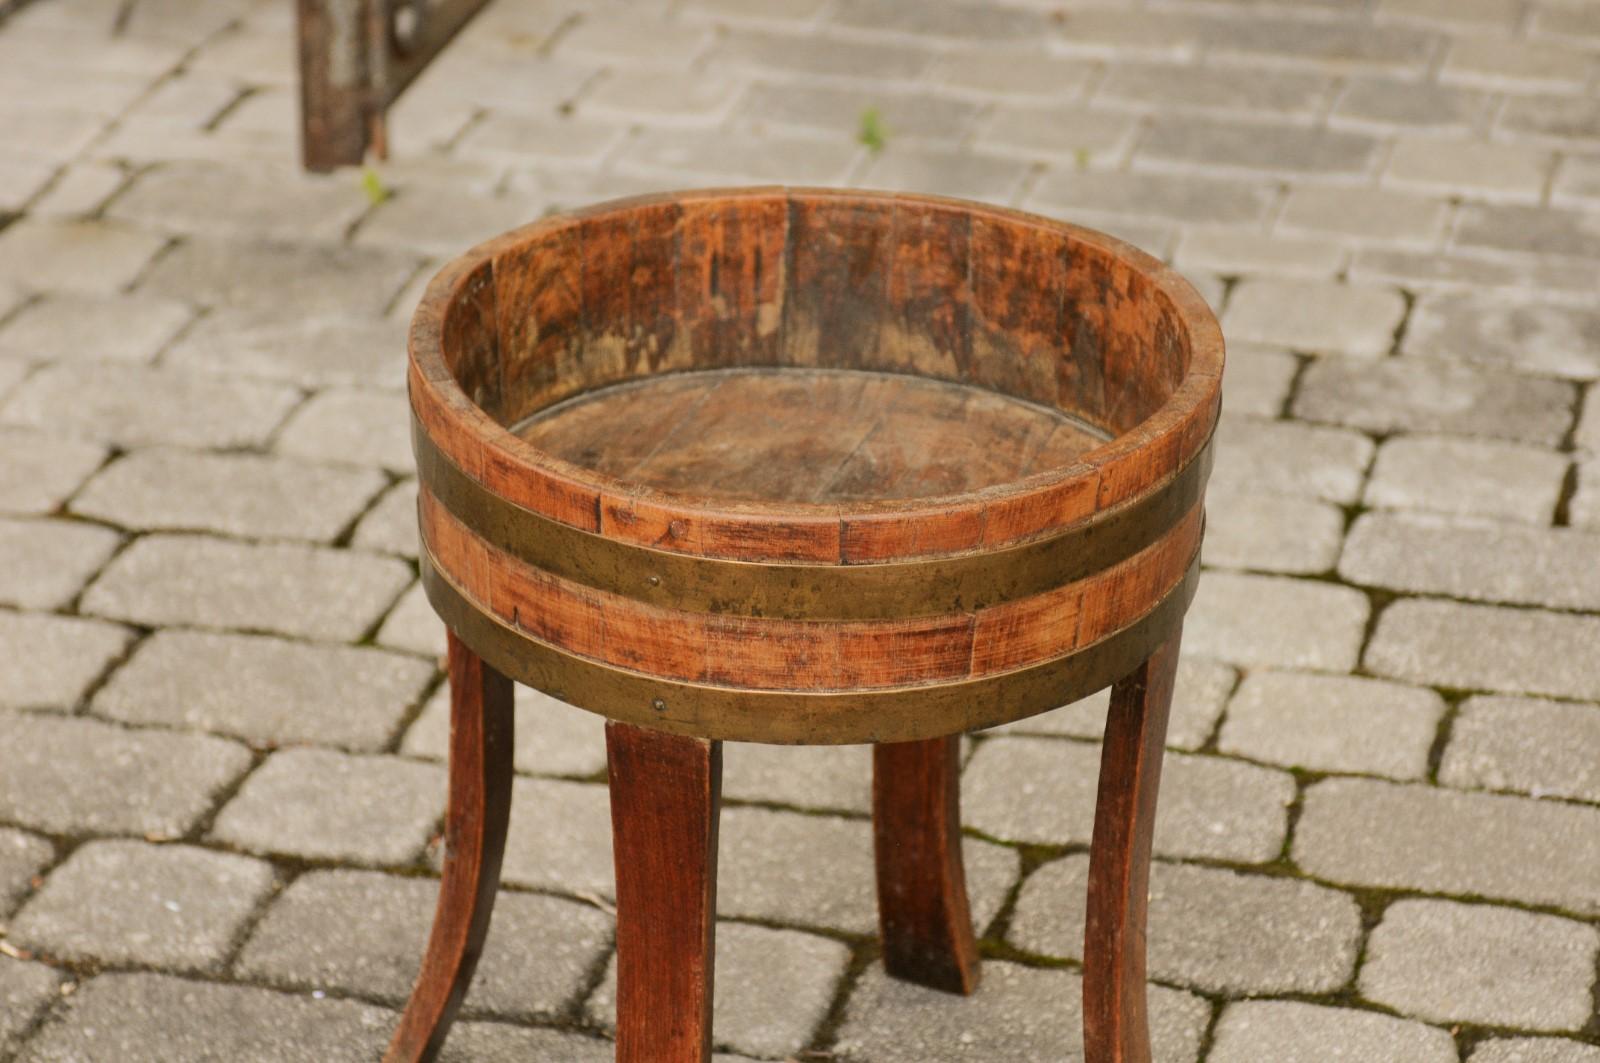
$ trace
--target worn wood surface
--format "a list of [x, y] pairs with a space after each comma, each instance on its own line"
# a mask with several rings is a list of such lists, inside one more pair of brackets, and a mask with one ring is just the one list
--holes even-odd
[[953, 993], [969, 994], [978, 986], [979, 960], [965, 882], [960, 830], [960, 737], [951, 736], [919, 742], [882, 744], [874, 746], [873, 819], [879, 919], [886, 971], [892, 976]]
[[451, 708], [449, 796], [446, 817], [444, 867], [434, 924], [418, 980], [386, 1054], [384, 1063], [423, 1063], [435, 1058], [466, 993], [484, 945], [497, 890], [510, 812], [513, 752], [512, 684], [451, 633], [447, 642]]
[[1151, 1063], [1146, 997], [1146, 921], [1151, 848], [1167, 726], [1179, 651], [1180, 634], [1176, 632], [1147, 661], [1113, 687], [1103, 748], [1091, 849], [1084, 951], [1084, 1042], [1086, 1063]]
[[721, 743], [610, 721], [606, 730], [617, 900], [617, 1062], [622, 1063], [708, 1063], [711, 1053], [718, 831], [721, 781]]

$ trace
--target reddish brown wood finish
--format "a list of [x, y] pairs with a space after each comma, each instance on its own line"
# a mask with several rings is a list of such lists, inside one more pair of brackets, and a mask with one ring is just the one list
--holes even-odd
[[617, 925], [617, 1063], [708, 1063], [711, 1051], [714, 943], [721, 774], [721, 742], [672, 735], [610, 720], [606, 729], [616, 873]]
[[449, 678], [451, 697], [450, 784], [446, 824], [443, 876], [430, 940], [417, 983], [386, 1054], [384, 1063], [424, 1063], [435, 1058], [467, 990], [483, 948], [497, 891], [510, 811], [513, 764], [512, 685], [451, 633], [448, 643]]
[[874, 746], [873, 818], [879, 914], [886, 970], [892, 976], [953, 993], [970, 994], [979, 982], [979, 961], [965, 882], [960, 833], [959, 788], [959, 736]]
[[1104, 742], [1092, 842], [1084, 952], [1084, 1042], [1086, 1063], [1151, 1063], [1146, 1001], [1146, 917], [1151, 846], [1167, 725], [1181, 637], [1176, 633], [1138, 669], [1113, 687]]

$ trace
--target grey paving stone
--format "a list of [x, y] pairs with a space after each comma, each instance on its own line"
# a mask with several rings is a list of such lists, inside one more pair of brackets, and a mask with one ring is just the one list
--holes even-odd
[[1442, 686], [1517, 694], [1530, 693], [1600, 701], [1600, 667], [1588, 650], [1600, 636], [1600, 619], [1523, 609], [1513, 609], [1425, 600], [1402, 600], [1383, 612], [1364, 659], [1365, 666], [1379, 675]]
[[176, 162], [146, 171], [109, 207], [108, 216], [152, 229], [208, 236], [280, 239], [288, 241], [337, 241], [371, 206], [357, 183], [341, 175], [309, 175], [299, 169], [192, 162]]
[[[506, 197], [452, 196], [450, 209], [441, 211], [436, 194], [421, 188], [411, 188], [386, 199], [358, 229], [354, 244], [421, 252], [430, 255], [453, 256], [493, 236], [538, 219], [542, 205], [533, 197], [515, 196]], [[572, 135], [582, 136], [583, 127], [569, 131], [566, 124], [544, 131], [545, 138], [521, 141], [531, 147], [549, 139], [559, 144]], [[606, 143], [617, 140], [622, 130], [606, 130]], [[527, 138], [526, 131], [506, 131], [499, 136]], [[481, 124], [474, 127], [474, 134], [479, 140], [488, 135]], [[482, 157], [485, 153], [482, 148], [468, 152], [470, 157]], [[515, 116], [499, 116], [502, 123]]]
[[643, 132], [620, 147], [612, 165], [624, 171], [653, 177], [657, 180], [695, 178], [751, 181], [791, 181], [797, 184], [834, 185], [844, 181], [865, 151], [852, 137], [821, 139], [791, 135], [750, 136], [733, 139], [721, 130], [673, 129]]
[[[850, 961], [850, 950], [840, 942], [808, 934], [724, 921], [716, 925], [716, 980], [712, 1020], [715, 1043], [757, 1058], [791, 1059], [805, 1049], [828, 1014], [838, 984]], [[616, 961], [613, 955], [604, 980], [584, 1006], [589, 1021], [609, 1031], [615, 1029]]]
[[[613, 1044], [589, 1036], [549, 1029], [520, 1027], [502, 1023], [476, 1022], [459, 1022], [452, 1027], [439, 1057], [440, 1063], [612, 1063], [614, 1056]], [[718, 1063], [729, 1057], [715, 1056]]]
[[59, 971], [40, 963], [26, 962], [8, 958], [0, 958], [0, 1026], [0, 1051], [13, 1051], [17, 1047], [19, 1037], [49, 1005], [57, 999], [64, 978]]
[[1462, 36], [1453, 42], [1439, 75], [1441, 81], [1492, 90], [1519, 92], [1545, 91], [1570, 92], [1580, 90], [1593, 74], [1593, 58], [1582, 51], [1544, 42], [1513, 41], [1501, 36]]
[[[982, 1059], [989, 1063], [1081, 1063], [1081, 978], [1075, 971], [1034, 969], [993, 961], [984, 964], [977, 994], [961, 998], [889, 978], [878, 964], [868, 969], [851, 995], [834, 1051], [843, 1061], [865, 1063], [927, 1063], [934, 1060]], [[1205, 1001], [1178, 990], [1152, 986], [1149, 994], [1153, 1057], [1159, 1063], [1195, 1063], [1203, 1033], [1211, 1014]]]
[[91, 296], [63, 292], [47, 296], [24, 308], [0, 330], [0, 351], [41, 362], [92, 360], [146, 363], [153, 359], [192, 318], [192, 309], [177, 301], [136, 296]]
[[187, 240], [161, 258], [141, 284], [141, 291], [239, 311], [252, 311], [264, 317], [283, 317], [284, 308], [293, 307], [297, 318], [322, 316], [378, 316], [415, 270], [417, 258], [403, 252], [329, 244], [301, 244], [243, 241], [196, 237]]
[[1127, 157], [1139, 132], [1139, 122], [1135, 116], [1053, 103], [1049, 106], [998, 106], [984, 123], [976, 141], [978, 149], [1029, 160], [1043, 156], [1056, 159], [1079, 169], [1116, 167]]
[[1479, 1044], [1469, 1058], [1470, 1063], [1600, 1063], [1600, 1047], [1585, 1046], [1572, 1041], [1558, 1038], [1507, 1038], [1489, 1040]]
[[398, 472], [411, 472], [415, 466], [410, 439], [410, 417], [406, 400], [402, 394], [336, 389], [318, 393], [296, 410], [277, 437], [276, 448], [280, 453], [333, 463], [345, 463], [379, 467]]
[[1243, 230], [1205, 227], [1187, 230], [1175, 251], [1174, 262], [1181, 269], [1207, 269], [1222, 275], [1242, 276], [1299, 277], [1314, 279], [1331, 279], [1343, 269], [1347, 251], [1340, 242], [1322, 236], [1306, 237], [1281, 234], [1267, 235]]
[[1381, 20], [1423, 25], [1435, 25], [1450, 29], [1464, 29], [1503, 30], [1513, 28], [1521, 11], [1507, 0], [1469, 0], [1463, 4], [1452, 0], [1383, 0], [1378, 13]]
[[221, 454], [154, 448], [137, 451], [105, 467], [72, 501], [73, 511], [134, 530], [203, 531], [253, 538], [279, 538], [330, 542], [351, 524], [386, 482], [378, 472], [279, 460], [250, 454]]
[[[1600, 225], [1591, 214], [1576, 210], [1515, 205], [1469, 204], [1459, 209], [1454, 239], [1457, 246], [1478, 251], [1588, 259], [1600, 257]], [[1485, 307], [1486, 312], [1505, 313], [1505, 300], [1499, 300], [1499, 307]], [[1541, 310], [1535, 304], [1524, 313], [1526, 317], [1535, 318]]]
[[1567, 804], [1356, 779], [1330, 779], [1307, 789], [1292, 852], [1298, 865], [1313, 874], [1339, 883], [1420, 890], [1555, 906], [1590, 915], [1600, 910], [1600, 891], [1591, 872], [1600, 856], [1600, 810]]
[[1545, 525], [1552, 519], [1569, 463], [1566, 455], [1521, 444], [1490, 440], [1414, 436], [1389, 439], [1379, 449], [1365, 493], [1365, 502], [1374, 507], [1424, 510], [1464, 517], [1483, 517]]
[[[120, 554], [82, 597], [83, 611], [154, 626], [173, 624], [252, 630], [323, 639], [352, 641], [361, 637], [391, 604], [411, 578], [410, 569], [398, 559], [292, 544], [248, 544], [192, 535], [159, 534], [143, 537]], [[329, 586], [340, 587], [340, 594], [328, 594]]]
[[1394, 343], [1395, 332], [1407, 310], [1400, 292], [1387, 288], [1315, 281], [1278, 280], [1262, 278], [1243, 281], [1233, 293], [1223, 323], [1230, 339], [1275, 345], [1310, 353], [1378, 356], [1388, 351]]
[[0, 411], [0, 418], [7, 423], [130, 447], [161, 443], [218, 448], [260, 445], [301, 397], [289, 388], [172, 369], [114, 365], [65, 364], [44, 367], [26, 380]]
[[435, 672], [428, 663], [370, 648], [314, 645], [265, 637], [161, 629], [145, 641], [94, 697], [92, 712], [125, 723], [205, 730], [268, 745], [308, 742], [373, 753], [385, 747]]
[[[581, 117], [609, 122], [646, 121], [653, 124], [712, 125], [726, 120], [744, 89], [739, 78], [707, 76], [697, 71], [630, 69], [611, 69], [594, 88], [587, 90], [575, 109]], [[483, 125], [473, 126], [457, 150], [469, 151], [483, 157], [527, 158], [526, 152], [542, 148], [509, 138], [496, 137], [486, 146], [479, 141]], [[602, 130], [615, 131], [616, 127], [595, 126], [579, 130], [578, 141], [581, 148], [585, 141], [598, 141]]]
[[388, 489], [360, 520], [350, 541], [355, 548], [414, 559], [418, 557], [419, 543], [417, 512], [417, 486], [415, 480], [405, 480]]
[[0, 602], [26, 609], [46, 610], [65, 606], [101, 567], [120, 543], [121, 537], [111, 530], [80, 522], [53, 520], [0, 518], [0, 552], [10, 563], [0, 570]]
[[[518, 772], [545, 775], [591, 777], [606, 772], [605, 718], [562, 702], [538, 691], [519, 685], [514, 690], [516, 725], [514, 765]], [[437, 689], [403, 741], [400, 752], [410, 755], [443, 760], [448, 754], [449, 722], [449, 683], [444, 683]], [[725, 747], [725, 793], [727, 793], [727, 763], [729, 750]]]
[[1369, 612], [1367, 598], [1355, 589], [1319, 582], [1240, 573], [1211, 572], [1204, 575], [1184, 626], [1184, 645], [1193, 653], [1243, 667], [1271, 667], [1338, 672], [1351, 670], [1359, 655]]
[[1156, 112], [1197, 111], [1250, 119], [1311, 120], [1320, 115], [1329, 95], [1332, 80], [1322, 73], [1211, 68], [1186, 68], [1157, 63], [1125, 62], [1112, 65], [1095, 91], [1096, 104], [1124, 106]]
[[129, 729], [87, 719], [15, 712], [0, 714], [0, 731], [7, 754], [7, 769], [0, 779], [0, 819], [56, 834], [132, 833], [165, 838], [181, 837], [211, 809], [216, 796], [250, 767], [250, 753], [240, 745], [215, 737]]
[[1554, 166], [1554, 156], [1547, 150], [1519, 145], [1485, 143], [1481, 141], [1446, 139], [1429, 136], [1399, 138], [1392, 151], [1383, 177], [1386, 185], [1436, 195], [1456, 195], [1477, 200], [1539, 204]]
[[405, 342], [403, 321], [322, 314], [264, 317], [261, 310], [247, 309], [237, 312], [222, 311], [206, 318], [172, 347], [163, 363], [210, 374], [268, 379], [310, 389], [356, 385], [365, 388], [400, 390], [404, 385]]
[[1259, 1063], [1262, 1059], [1283, 1063], [1323, 1063], [1329, 1061], [1372, 1063], [1458, 1063], [1458, 1052], [1448, 1031], [1370, 1011], [1325, 1007], [1294, 1001], [1240, 1001], [1227, 1005], [1217, 1026], [1209, 1059], [1213, 1063]]
[[[749, 808], [725, 808], [721, 816], [718, 911], [724, 916], [835, 930], [864, 935], [878, 933], [871, 826], [866, 822]], [[1018, 856], [1014, 851], [967, 837], [962, 844], [973, 923], [980, 933], [993, 921], [1019, 874]]]
[[[1010, 841], [1050, 844], [1087, 844], [1091, 836], [1100, 760], [1099, 746], [1059, 740], [999, 738], [984, 742], [966, 767], [962, 811], [967, 825], [994, 837]], [[1245, 863], [1267, 862], [1280, 854], [1287, 826], [1287, 809], [1294, 797], [1294, 783], [1287, 773], [1216, 757], [1169, 754], [1165, 760], [1154, 838], [1155, 851], [1165, 856], [1206, 858]]]
[[38, 221], [24, 219], [0, 232], [0, 283], [10, 283], [29, 291], [54, 290], [108, 294], [120, 291], [133, 282], [167, 241], [161, 236], [101, 221]]
[[1077, 97], [1088, 84], [1093, 68], [1089, 63], [1042, 53], [1020, 50], [1007, 45], [988, 45], [975, 43], [971, 46], [945, 52], [938, 56], [925, 79], [943, 90], [986, 96], [1059, 100]]
[[1518, 791], [1538, 797], [1564, 797], [1600, 803], [1600, 706], [1534, 699], [1479, 696], [1466, 699], [1454, 721], [1439, 771], [1440, 782], [1453, 786]]
[[1517, 94], [1507, 100], [1498, 122], [1498, 130], [1516, 137], [1576, 146], [1600, 136], [1600, 103], [1582, 94], [1559, 95], [1555, 94]]
[[429, 602], [421, 585], [417, 582], [403, 595], [385, 620], [377, 635], [377, 641], [381, 645], [436, 658], [442, 657], [446, 651], [446, 629]]
[[[1348, 188], [1335, 186], [1302, 185], [1291, 188], [1278, 222], [1279, 231], [1291, 233], [1314, 233], [1393, 243], [1434, 246], [1442, 235], [1449, 210], [1445, 201], [1416, 194], [1374, 189], [1366, 186]], [[1407, 91], [1395, 93], [1391, 86], [1382, 86], [1386, 97], [1409, 98], [1410, 92], [1423, 90], [1422, 86], [1407, 84]]]
[[0, 708], [71, 708], [87, 689], [126, 648], [131, 638], [130, 632], [116, 625], [73, 617], [0, 612], [0, 640], [9, 650], [0, 661]]
[[[429, 880], [397, 877], [374, 872], [335, 870], [303, 874], [278, 898], [254, 930], [234, 966], [235, 977], [286, 989], [328, 990], [402, 1006], [415, 983], [433, 919], [439, 883]], [[490, 933], [464, 1006], [466, 1015], [487, 1014], [524, 1021], [559, 1018], [587, 987], [591, 970], [610, 946], [613, 918], [595, 908], [560, 899], [505, 890], [497, 896]]]
[[1042, 13], [970, 3], [945, 3], [922, 5], [907, 5], [891, 0], [842, 0], [829, 15], [829, 20], [857, 31], [916, 36], [924, 38], [948, 38], [964, 43], [988, 40], [1021, 41], [1035, 39], [1048, 30], [1049, 23]]
[[1364, 78], [1350, 82], [1329, 115], [1329, 122], [1336, 128], [1377, 133], [1402, 132], [1444, 136], [1467, 136], [1480, 131], [1486, 125], [1489, 96], [1485, 93], [1461, 88], [1411, 80], [1379, 78]]
[[[55, 847], [47, 839], [15, 829], [0, 828], [0, 917], [10, 914], [20, 900], [32, 891], [34, 877], [55, 859]], [[0, 1045], [5, 1044], [4, 1035], [0, 1033]]]
[[723, 797], [729, 800], [767, 803], [806, 809], [870, 813], [873, 760], [870, 746], [779, 746], [732, 742], [724, 746]]
[[1329, 357], [1312, 360], [1300, 380], [1292, 412], [1299, 419], [1340, 425], [1378, 433], [1415, 432], [1485, 436], [1553, 446], [1561, 441], [1571, 422], [1576, 389], [1566, 382], [1430, 358], [1408, 357], [1372, 361]]
[[1275, 196], [1266, 183], [1193, 175], [1171, 175], [1098, 171], [1058, 167], [1045, 175], [1029, 195], [1028, 206], [1075, 218], [1104, 216], [1142, 219], [1155, 218], [1186, 223], [1246, 224], [1262, 220]]
[[1600, 549], [1600, 535], [1568, 528], [1540, 528], [1488, 522], [1464, 523], [1457, 519], [1426, 514], [1372, 512], [1361, 516], [1352, 528], [1339, 568], [1341, 576], [1351, 582], [1456, 598], [1590, 610], [1600, 609], [1600, 576], [1588, 563]]
[[1417, 301], [1404, 339], [1404, 354], [1450, 359], [1586, 381], [1600, 375], [1600, 313], [1585, 308], [1498, 297], [1487, 299], [1476, 293], [1443, 293], [1425, 295]]
[[1246, 492], [1214, 491], [1208, 495], [1204, 558], [1207, 565], [1296, 574], [1311, 574], [1330, 571], [1337, 560], [1344, 531], [1344, 515], [1338, 508], [1318, 500]]
[[[1167, 748], [1196, 751], [1209, 740], [1238, 677], [1234, 669], [1216, 662], [1186, 655], [1180, 658], [1167, 734]], [[1108, 688], [1077, 702], [994, 729], [994, 734], [1058, 735], [1099, 740], [1103, 736], [1110, 695]]]
[[1390, 906], [1372, 935], [1359, 980], [1364, 996], [1412, 1015], [1441, 1022], [1468, 1022], [1533, 1030], [1579, 1030], [1590, 1018], [1596, 957], [1600, 952], [1600, 933], [1590, 926], [1557, 917], [1483, 905], [1466, 905], [1434, 900], [1402, 900]]
[[1220, 750], [1257, 760], [1315, 771], [1374, 774], [1400, 779], [1421, 779], [1427, 772], [1430, 753], [1445, 706], [1443, 699], [1431, 690], [1361, 677], [1262, 671], [1249, 674], [1231, 700], [1218, 742]]
[[1347, 21], [1323, 21], [1315, 33], [1306, 33], [1304, 21], [1290, 17], [1266, 18], [1258, 14], [1250, 17], [1218, 18], [1198, 24], [1211, 56], [1305, 70], [1313, 65], [1335, 71], [1362, 72], [1413, 70], [1427, 62], [1439, 43], [1434, 33], [1393, 26], [1373, 26]]
[[276, 752], [254, 772], [218, 815], [209, 837], [253, 852], [272, 853], [357, 864], [400, 866], [416, 861], [444, 812], [446, 776], [441, 768], [391, 757], [360, 756], [319, 749], [303, 748]]
[[1277, 417], [1283, 410], [1298, 369], [1298, 361], [1293, 355], [1279, 349], [1249, 344], [1234, 344], [1229, 347], [1224, 372], [1224, 389], [1228, 397], [1229, 414], [1244, 414], [1267, 418]]
[[136, 841], [92, 841], [74, 852], [12, 921], [7, 937], [16, 945], [69, 961], [91, 961], [114, 965], [134, 964], [180, 971], [219, 971], [248, 919], [273, 888], [274, 872], [268, 863], [246, 857], [180, 845], [158, 846]]
[[22, 1057], [27, 1063], [173, 1063], [365, 1063], [378, 1056], [388, 1039], [395, 1019], [390, 1012], [353, 1001], [292, 996], [262, 989], [200, 982], [147, 973], [103, 974], [89, 981], [70, 1000], [61, 1019], [47, 1026], [27, 1047]]
[[[733, 120], [763, 127], [773, 126], [842, 140], [856, 138], [862, 123], [863, 104], [860, 90], [831, 85], [797, 85], [756, 83], [740, 94]], [[983, 106], [969, 100], [932, 95], [924, 91], [883, 91], [873, 93], [871, 106], [878, 111], [887, 142], [894, 144], [909, 141], [954, 144], [964, 140], [976, 125]]]
[[[1242, 875], [1224, 870], [1158, 862], [1152, 868], [1147, 936], [1149, 972], [1153, 978], [1215, 994], [1325, 993], [1344, 986], [1354, 973], [1361, 934], [1360, 912], [1354, 901], [1342, 893], [1303, 881]], [[1075, 855], [1043, 866], [1025, 882], [1007, 939], [1024, 950], [1053, 957], [1082, 960], [1089, 856]]]
[[[609, 898], [615, 894], [609, 795], [605, 784], [519, 778], [514, 780], [512, 812], [502, 871], [503, 880], [510, 884], [589, 898]], [[727, 859], [726, 817], [724, 813], [722, 848], [724, 873]], [[437, 868], [440, 854], [433, 846], [429, 856]]]
[[1153, 119], [1134, 156], [1134, 166], [1139, 169], [1198, 170], [1202, 172], [1282, 175], [1306, 180], [1327, 179], [1356, 182], [1372, 172], [1379, 154], [1380, 141], [1362, 134], [1253, 122], [1231, 122], [1200, 117], [1159, 114]]
[[1350, 503], [1359, 499], [1366, 470], [1376, 449], [1369, 438], [1352, 431], [1289, 422], [1225, 416], [1216, 429], [1217, 456], [1210, 487], [1217, 492], [1253, 491], [1305, 496], [1338, 503]]
[[895, 190], [953, 196], [1005, 205], [1011, 203], [1021, 188], [1030, 168], [1026, 162], [990, 154], [975, 154], [965, 149], [920, 148], [892, 144], [868, 164], [861, 177], [867, 186]]
[[785, 32], [740, 27], [729, 29], [705, 60], [711, 68], [754, 73], [766, 77], [778, 76], [859, 81], [886, 81], [905, 82], [917, 79], [929, 68], [933, 55], [930, 49], [881, 41], [846, 40], [837, 37], [803, 36]]
[[108, 451], [101, 445], [49, 432], [0, 426], [0, 510], [25, 513], [51, 513], [85, 481], [104, 461]]

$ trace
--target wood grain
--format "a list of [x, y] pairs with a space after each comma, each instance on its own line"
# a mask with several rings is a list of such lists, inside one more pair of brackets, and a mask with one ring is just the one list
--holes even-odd
[[1084, 951], [1084, 1042], [1086, 1063], [1151, 1063], [1146, 994], [1146, 924], [1150, 857], [1166, 732], [1181, 637], [1175, 632], [1143, 665], [1113, 687], [1103, 748], [1091, 849]]
[[709, 1063], [711, 1052], [718, 830], [721, 780], [721, 744], [611, 721], [606, 728], [617, 898], [617, 1062], [622, 1063]]
[[472, 980], [485, 941], [498, 886], [510, 811], [514, 745], [512, 683], [485, 663], [452, 632], [447, 640], [451, 707], [449, 796], [446, 817], [443, 873], [434, 923], [418, 980], [384, 1059], [386, 1063], [425, 1063], [435, 1059]]

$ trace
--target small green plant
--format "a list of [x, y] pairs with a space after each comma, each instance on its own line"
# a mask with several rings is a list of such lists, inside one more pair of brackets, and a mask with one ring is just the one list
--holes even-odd
[[1089, 149], [1079, 147], [1075, 153], [1075, 163], [1078, 170], [1087, 170], [1091, 162], [1091, 153]]
[[887, 144], [888, 131], [882, 120], [879, 110], [875, 107], [868, 107], [861, 112], [857, 139], [874, 154], [881, 152]]
[[393, 194], [374, 168], [369, 166], [363, 168], [361, 176], [361, 186], [371, 204], [375, 206], [383, 203]]

